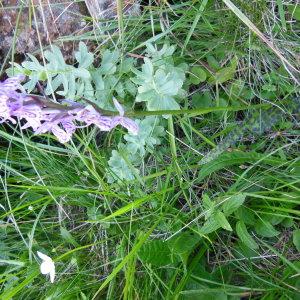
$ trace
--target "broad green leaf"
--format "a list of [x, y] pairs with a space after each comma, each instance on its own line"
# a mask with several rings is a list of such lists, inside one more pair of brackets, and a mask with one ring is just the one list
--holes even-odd
[[246, 226], [243, 221], [238, 221], [236, 225], [236, 232], [241, 241], [242, 242], [248, 247], [253, 250], [258, 249], [258, 245], [248, 232]]
[[275, 229], [271, 223], [265, 220], [261, 219], [260, 219], [258, 220], [257, 220], [254, 227], [256, 232], [261, 236], [266, 237], [272, 237], [277, 236], [280, 232]]
[[196, 94], [192, 96], [192, 103], [195, 108], [204, 108], [211, 107], [213, 102], [213, 99], [210, 93], [208, 92], [204, 92], [203, 94], [201, 93], [196, 93]]
[[96, 221], [101, 221], [99, 220], [103, 219], [103, 215], [99, 212], [95, 206], [91, 206], [93, 207], [88, 207], [87, 210], [87, 215], [90, 221], [91, 220]]
[[206, 73], [203, 69], [203, 68], [199, 66], [196, 66], [191, 69], [191, 73], [189, 78], [191, 83], [196, 84], [198, 84], [205, 81], [206, 79]]
[[223, 68], [219, 70], [209, 79], [209, 83], [217, 84], [221, 84], [233, 79], [236, 71], [237, 65], [237, 59], [235, 58], [233, 58], [230, 64], [230, 66], [226, 67]]
[[204, 194], [202, 198], [203, 206], [204, 204], [205, 214], [205, 220], [209, 219], [214, 212], [215, 208], [215, 202], [212, 201], [207, 194]]
[[232, 231], [232, 229], [228, 221], [225, 216], [221, 211], [217, 211], [216, 213], [211, 216], [211, 218], [215, 218], [222, 228], [229, 231]]
[[234, 78], [235, 70], [231, 67], [226, 67], [217, 72], [213, 78], [213, 80], [210, 80], [210, 82], [220, 84], [224, 83]]
[[234, 212], [244, 203], [246, 196], [245, 194], [238, 194], [232, 196], [228, 199], [226, 199], [226, 203], [225, 201], [223, 205], [222, 203], [222, 209], [226, 217], [227, 216], [231, 215]]
[[219, 222], [214, 216], [214, 214], [212, 214], [209, 218], [203, 225], [200, 229], [200, 233], [204, 235], [206, 235], [215, 231], [219, 229], [221, 226]]
[[166, 242], [159, 240], [152, 240], [152, 241], [145, 243], [140, 250], [138, 254], [139, 254], [139, 258], [145, 263], [152, 264], [150, 265], [157, 266], [164, 266], [172, 263], [172, 254], [168, 246], [167, 242]]
[[210, 55], [207, 56], [207, 61], [209, 65], [212, 69], [216, 70], [216, 71], [220, 69], [221, 67], [219, 63], [214, 56]]
[[202, 199], [202, 201], [204, 205], [205, 209], [209, 209], [213, 208], [215, 204], [214, 203], [207, 194], [203, 194]]
[[294, 224], [294, 222], [292, 218], [285, 218], [282, 223], [283, 226], [287, 228], [289, 228], [293, 226]]
[[277, 90], [276, 86], [269, 83], [270, 84], [264, 84], [262, 87], [262, 88], [264, 91], [275, 92]]
[[245, 224], [250, 225], [254, 225], [256, 221], [254, 213], [249, 209], [245, 207], [240, 207], [235, 211], [235, 215], [237, 219], [242, 220]]
[[300, 229], [296, 229], [298, 230], [294, 230], [293, 233], [293, 243], [295, 246], [298, 252], [300, 252]]
[[272, 215], [268, 215], [264, 216], [264, 220], [266, 220], [272, 224], [273, 225], [277, 225], [281, 223], [284, 219], [285, 217], [283, 216], [279, 216], [274, 214]]
[[169, 247], [173, 253], [180, 255], [186, 253], [190, 253], [194, 248], [197, 243], [201, 240], [200, 236], [191, 232], [183, 232], [169, 241]]
[[293, 16], [292, 17], [298, 21], [300, 21], [300, 5], [298, 4], [290, 4], [288, 5], [288, 9], [289, 13]]

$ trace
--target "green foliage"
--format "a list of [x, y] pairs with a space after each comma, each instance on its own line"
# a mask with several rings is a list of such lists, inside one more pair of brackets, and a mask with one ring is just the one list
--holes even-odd
[[139, 126], [139, 135], [133, 135], [129, 133], [123, 136], [126, 141], [126, 145], [125, 147], [129, 153], [133, 156], [140, 156], [142, 159], [146, 154], [148, 152], [153, 152], [155, 146], [161, 144], [161, 138], [164, 134], [164, 128], [158, 124], [160, 124], [159, 118], [153, 116], [149, 116], [141, 120], [135, 120]]
[[246, 196], [245, 194], [238, 194], [232, 196], [228, 199], [226, 199], [226, 201], [222, 206], [223, 211], [226, 216], [229, 215], [230, 215], [238, 209], [239, 209], [242, 204], [244, 203]]
[[29, 77], [29, 81], [23, 87], [29, 92], [34, 90], [38, 81], [46, 82], [45, 95], [51, 95], [55, 92], [59, 95], [72, 100], [86, 98], [96, 103], [102, 108], [111, 109], [110, 101], [113, 95], [123, 98], [128, 94], [134, 96], [136, 92], [136, 86], [129, 80], [130, 71], [134, 64], [134, 60], [130, 58], [124, 58], [120, 64], [120, 53], [116, 50], [113, 51], [105, 50], [102, 57], [101, 65], [98, 68], [93, 66], [94, 56], [87, 48], [83, 42], [79, 42], [79, 50], [74, 53], [76, 60], [75, 64], [71, 65], [66, 63], [60, 49], [54, 45], [48, 50], [44, 52], [44, 56], [47, 61], [45, 65], [40, 63], [32, 54], [27, 55], [31, 59], [20, 64], [14, 63], [12, 68], [8, 70], [8, 75], [17, 74], [24, 74]]
[[240, 194], [234, 195], [226, 199], [225, 203], [218, 205], [213, 201], [209, 197], [207, 194], [204, 194], [202, 199], [205, 212], [205, 220], [206, 220], [200, 230], [200, 233], [206, 235], [210, 233], [214, 232], [220, 228], [230, 231], [232, 231], [232, 228], [227, 218], [239, 209], [240, 207], [245, 201], [246, 195]]
[[62, 227], [61, 226], [60, 231], [62, 238], [75, 247], [79, 247], [80, 246], [76, 241], [69, 231], [66, 228]]
[[29, 81], [23, 87], [30, 92], [34, 90], [38, 81], [47, 81], [47, 86], [45, 90], [45, 94], [49, 95], [55, 92], [67, 98], [73, 99], [76, 97], [85, 97], [90, 98], [93, 93], [93, 88], [91, 84], [91, 75], [88, 69], [92, 64], [94, 58], [93, 54], [87, 52], [87, 48], [84, 43], [80, 43], [79, 50], [75, 55], [78, 65], [78, 67], [66, 64], [66, 63], [60, 49], [57, 46], [53, 45], [50, 51], [48, 50], [44, 52], [44, 56], [47, 63], [44, 65], [39, 62], [33, 55], [28, 54], [30, 60], [24, 62], [20, 65], [15, 62], [9, 73], [24, 74], [29, 77]]
[[244, 222], [242, 221], [238, 221], [236, 225], [236, 232], [238, 236], [245, 245], [251, 249], [255, 250], [258, 249], [258, 245], [249, 233]]
[[200, 300], [227, 300], [228, 298], [226, 294], [222, 292], [214, 291], [208, 291], [202, 288], [201, 289], [195, 290], [188, 290], [182, 291], [182, 299], [185, 300], [191, 300], [195, 299]]
[[155, 240], [145, 243], [139, 252], [139, 258], [145, 263], [150, 264], [154, 266], [163, 266], [171, 264], [173, 261], [172, 254], [167, 244], [167, 242], [164, 242], [160, 240]]
[[255, 225], [255, 229], [257, 233], [258, 234], [263, 237], [274, 237], [281, 233], [275, 229], [272, 225], [272, 224], [267, 221], [261, 219], [257, 221]]
[[129, 133], [124, 136], [126, 143], [119, 143], [118, 148], [120, 150], [112, 150], [112, 155], [108, 162], [110, 168], [114, 175], [109, 177], [109, 181], [112, 182], [118, 179], [121, 180], [131, 180], [135, 178], [135, 175], [139, 174], [138, 169], [133, 167], [134, 166], [139, 167], [141, 163], [147, 154], [153, 152], [155, 146], [160, 145], [161, 141], [161, 138], [164, 134], [164, 128], [160, 124], [159, 118], [153, 116], [149, 116], [141, 120], [136, 120], [139, 126], [139, 135], [133, 135]]
[[169, 246], [172, 252], [178, 255], [182, 255], [186, 253], [190, 253], [199, 242], [202, 238], [198, 235], [189, 231], [188, 231], [181, 233], [173, 238], [173, 239], [169, 241]]
[[116, 180], [132, 180], [135, 178], [135, 174], [138, 174], [138, 170], [132, 166], [130, 153], [126, 153], [125, 151], [121, 151], [113, 150], [110, 158], [108, 162], [111, 171], [110, 175], [108, 179], [109, 182], [112, 182]]
[[300, 5], [298, 4], [290, 4], [288, 5], [288, 9], [289, 13], [293, 16], [292, 17], [298, 21], [300, 21]]
[[225, 216], [225, 214], [220, 211], [217, 211], [215, 215], [211, 216], [214, 217], [221, 227], [226, 230], [231, 231], [232, 231], [232, 229], [228, 221]]
[[295, 246], [298, 252], [300, 252], [300, 230], [298, 229], [296, 230], [294, 230], [293, 233], [293, 243]]
[[202, 67], [196, 66], [191, 69], [191, 73], [189, 77], [189, 79], [191, 83], [196, 85], [200, 83], [205, 81], [207, 76], [206, 73]]
[[[174, 48], [169, 49], [164, 49], [164, 46], [160, 51], [156, 51], [152, 46], [148, 45], [148, 51], [149, 57], [144, 57], [144, 63], [141, 71], [135, 70], [136, 78], [132, 78], [132, 81], [139, 86], [136, 101], [139, 102], [146, 102], [147, 109], [151, 111], [160, 110], [178, 110], [180, 107], [177, 100], [185, 93], [182, 88], [185, 78], [186, 64], [175, 66], [171, 58], [167, 56], [173, 54]], [[149, 59], [153, 57], [153, 60]], [[166, 60], [164, 59], [166, 55]]]
[[[300, 283], [298, 274], [300, 265], [296, 260], [299, 250], [299, 169], [299, 106], [292, 104], [298, 88], [272, 51], [264, 46], [222, 3], [215, 1], [185, 1], [179, 4], [159, 2], [158, 6], [146, 6], [141, 16], [117, 21], [109, 20], [110, 32], [101, 31], [95, 26], [95, 33], [89, 32], [79, 37], [99, 41], [97, 64], [93, 62], [91, 54], [80, 44], [73, 64], [66, 63], [61, 66], [71, 73], [80, 68], [89, 71], [92, 90], [82, 84], [83, 78], [75, 76], [75, 100], [83, 96], [110, 110], [112, 95], [120, 99], [126, 110], [148, 110], [150, 105], [157, 105], [150, 87], [150, 100], [136, 102], [139, 87], [149, 88], [145, 79], [140, 83], [135, 82], [148, 58], [153, 69], [152, 78], [156, 80], [156, 71], [162, 70], [173, 88], [176, 71], [188, 76], [176, 95], [162, 94], [171, 98], [187, 113], [173, 116], [174, 132], [170, 139], [164, 138], [166, 121], [159, 116], [137, 119], [141, 129], [138, 137], [123, 133], [119, 128], [108, 135], [94, 137], [88, 129], [81, 130], [79, 139], [66, 146], [54, 145], [41, 140], [31, 140], [24, 130], [21, 134], [7, 126], [2, 126], [0, 133], [1, 204], [0, 209], [0, 299], [126, 299], [241, 299], [245, 298], [278, 299], [297, 299]], [[247, 2], [238, 0], [234, 2], [262, 31], [278, 38], [273, 41], [282, 54], [297, 68], [295, 51], [298, 43], [296, 18], [290, 8], [292, 1], [259, 1]], [[39, 261], [35, 259], [35, 253], [42, 250], [55, 260], [57, 274], [54, 285], [39, 272]], [[196, 116], [191, 108], [214, 108], [219, 105], [231, 108], [242, 105], [252, 109], [237, 112], [221, 111]], [[255, 103], [269, 103], [279, 107], [273, 121], [269, 110], [251, 108]], [[234, 127], [244, 127], [252, 120], [246, 116], [253, 110], [254, 122], [249, 124], [247, 131], [230, 133]], [[182, 64], [207, 66], [210, 71], [200, 72]], [[48, 81], [45, 73], [41, 73], [41, 83], [46, 87]], [[64, 93], [65, 87], [62, 83], [55, 91]], [[102, 43], [102, 37], [109, 36], [112, 42]], [[217, 143], [217, 156], [209, 150]], [[168, 87], [166, 82], [158, 82], [158, 88]], [[164, 39], [178, 47], [163, 45]], [[74, 88], [71, 82], [66, 87], [68, 92]], [[30, 71], [28, 67], [25, 71], [31, 74], [45, 71]], [[186, 38], [184, 50], [179, 49]], [[235, 56], [239, 66], [234, 68]], [[206, 159], [200, 162], [202, 152]], [[122, 54], [117, 51], [121, 43]], [[182, 100], [183, 89], [187, 96]], [[114, 28], [121, 28], [115, 35]], [[276, 12], [281, 9], [284, 15]], [[58, 74], [50, 80], [55, 81]]]

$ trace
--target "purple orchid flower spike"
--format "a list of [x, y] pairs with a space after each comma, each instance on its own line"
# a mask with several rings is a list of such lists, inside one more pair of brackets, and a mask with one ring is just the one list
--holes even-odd
[[76, 120], [86, 123], [86, 126], [93, 124], [95, 125], [103, 131], [110, 131], [111, 129], [111, 119], [110, 117], [102, 116], [95, 109], [92, 105], [88, 105], [77, 113], [76, 118]]
[[17, 75], [15, 76], [7, 79], [3, 82], [0, 82], [0, 93], [7, 93], [15, 91], [19, 89], [20, 90], [22, 90], [22, 85], [20, 84], [25, 78], [25, 76], [23, 75]]
[[20, 84], [21, 81], [25, 79], [25, 76], [21, 75], [19, 75], [14, 77], [6, 79], [4, 82], [0, 82], [0, 119], [1, 117], [0, 123], [2, 123], [6, 121], [7, 120], [11, 121], [12, 123], [16, 123], [16, 121], [10, 117], [12, 116], [11, 111], [12, 109], [9, 101], [11, 97], [12, 98], [17, 98], [17, 102], [20, 98], [19, 93], [16, 92], [17, 89], [21, 89], [22, 88]]
[[35, 134], [42, 134], [48, 132], [52, 132], [57, 138], [59, 142], [64, 143], [65, 143], [71, 140], [72, 135], [75, 130], [68, 130], [68, 132], [63, 129], [60, 127], [59, 127], [58, 123], [49, 121], [48, 122], [44, 122], [35, 132]]
[[129, 118], [125, 117], [124, 116], [124, 110], [120, 103], [116, 100], [118, 99], [113, 98], [113, 101], [115, 106], [119, 113], [119, 116], [113, 117], [112, 120], [112, 125], [111, 123], [112, 128], [116, 127], [117, 125], [121, 125], [127, 129], [131, 134], [136, 135], [138, 134], [139, 128], [137, 123]]
[[11, 122], [16, 123], [14, 119], [11, 118], [10, 109], [9, 105], [8, 104], [9, 97], [4, 94], [1, 94], [1, 89], [0, 91], [0, 123], [2, 123], [8, 120], [13, 121]]
[[[15, 118], [27, 121], [21, 128], [25, 129], [30, 127], [34, 130], [35, 134], [41, 134], [50, 132], [56, 136], [59, 142], [64, 143], [70, 141], [76, 129], [93, 125], [97, 126], [101, 131], [109, 131], [118, 125], [122, 125], [123, 127], [127, 128], [130, 133], [136, 135], [139, 129], [137, 123], [129, 118], [124, 116], [124, 109], [116, 99], [113, 99], [115, 106], [119, 113], [119, 116], [105, 116], [92, 105], [85, 105], [66, 99], [62, 100], [63, 104], [53, 103], [37, 96], [23, 93], [17, 90], [23, 90], [20, 82], [24, 80], [25, 76], [21, 75], [17, 75], [6, 80], [0, 83], [0, 123], [10, 120], [13, 124], [17, 124]], [[84, 124], [77, 125], [78, 121]]]

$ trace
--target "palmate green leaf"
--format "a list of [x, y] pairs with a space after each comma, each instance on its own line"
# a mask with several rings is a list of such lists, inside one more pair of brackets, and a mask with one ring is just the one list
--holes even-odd
[[226, 199], [226, 202], [222, 204], [222, 209], [226, 217], [230, 215], [234, 212], [244, 203], [246, 196], [245, 194], [239, 194], [231, 196], [229, 199]]
[[259, 235], [263, 237], [272, 237], [276, 236], [281, 233], [275, 229], [271, 223], [265, 220], [261, 219], [260, 219], [256, 221], [255, 226], [255, 230], [257, 233]]
[[160, 110], [176, 110], [180, 108], [176, 98], [182, 96], [182, 88], [185, 77], [185, 73], [184, 66], [176, 67], [169, 63], [162, 64], [158, 67], [153, 65], [152, 61], [146, 57], [142, 67], [142, 71], [134, 70], [133, 71], [137, 76], [131, 80], [138, 85], [138, 93], [136, 99], [137, 102], [146, 102], [147, 109], [151, 111]]
[[108, 162], [108, 164], [110, 168], [110, 175], [108, 179], [109, 182], [113, 182], [117, 180], [132, 180], [136, 177], [135, 176], [134, 174], [138, 174], [139, 173], [137, 169], [132, 166], [130, 166], [128, 162], [130, 162], [131, 158], [129, 154], [124, 153], [124, 154], [128, 160], [127, 162], [122, 155], [117, 150], [113, 150], [110, 158]]
[[47, 83], [44, 94], [49, 95], [55, 92], [67, 98], [74, 99], [78, 97], [84, 96], [88, 98], [93, 98], [93, 89], [91, 89], [91, 74], [87, 68], [93, 63], [93, 55], [87, 51], [87, 49], [83, 42], [79, 44], [79, 51], [75, 55], [79, 63], [78, 67], [66, 64], [66, 63], [60, 49], [57, 46], [53, 45], [50, 50], [44, 51], [44, 56], [47, 62], [46, 65], [42, 64], [32, 55], [28, 54], [29, 60], [24, 61], [21, 66], [19, 65], [14, 70], [15, 74], [26, 74], [29, 78], [28, 82], [23, 86], [29, 93], [35, 88], [38, 81], [46, 81]]
[[245, 223], [242, 221], [238, 221], [236, 224], [236, 232], [242, 243], [243, 243], [249, 248], [253, 250], [258, 249], [258, 245], [252, 237], [247, 230]]
[[159, 50], [150, 43], [147, 43], [146, 46], [146, 51], [149, 57], [151, 57], [151, 59], [154, 65], [157, 66], [161, 66], [167, 64], [174, 65], [173, 59], [172, 55], [173, 55], [175, 50], [175, 46], [165, 43]]
[[139, 135], [133, 135], [129, 133], [123, 136], [127, 142], [125, 147], [128, 152], [133, 156], [137, 155], [140, 157], [144, 157], [147, 151], [153, 151], [155, 145], [159, 145], [161, 141], [161, 138], [164, 134], [164, 128], [159, 125], [159, 119], [154, 116], [149, 116], [141, 120], [135, 120], [139, 126]]
[[[173, 73], [166, 74], [164, 70], [160, 69], [155, 72], [155, 74], [150, 82], [146, 82], [138, 88], [138, 94], [136, 100], [137, 102], [141, 102], [146, 101], [148, 110], [152, 111], [159, 110], [176, 110], [180, 108], [179, 104], [177, 102], [174, 97], [179, 93], [179, 91], [183, 84], [183, 81], [176, 81]], [[149, 71], [147, 68], [147, 72]]]
[[94, 56], [93, 53], [89, 52], [86, 45], [81, 41], [79, 44], [79, 51], [76, 51], [75, 53], [75, 57], [79, 64], [79, 68], [83, 68], [85, 69], [91, 66], [94, 60]]
[[103, 54], [100, 68], [99, 68], [102, 74], [107, 75], [111, 75], [115, 73], [117, 69], [117, 63], [119, 59], [120, 55], [119, 51], [115, 50], [116, 51], [105, 50]]
[[300, 252], [300, 229], [296, 229], [298, 230], [294, 230], [293, 233], [293, 243], [295, 246], [298, 252]]

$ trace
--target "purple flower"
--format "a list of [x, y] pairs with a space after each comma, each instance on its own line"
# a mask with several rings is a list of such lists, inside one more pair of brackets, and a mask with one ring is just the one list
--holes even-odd
[[19, 83], [22, 82], [25, 78], [25, 76], [23, 75], [17, 75], [15, 76], [7, 79], [3, 82], [0, 82], [0, 93], [2, 93], [7, 94], [7, 93], [15, 91], [19, 89], [20, 90], [22, 90], [22, 85]]
[[42, 134], [48, 132], [52, 132], [57, 138], [59, 142], [64, 143], [70, 141], [73, 132], [68, 132], [59, 127], [58, 123], [47, 121], [48, 122], [44, 122], [35, 132], [35, 134]]
[[21, 119], [26, 119], [27, 123], [21, 127], [23, 128], [21, 129], [25, 129], [31, 126], [34, 131], [38, 129], [41, 125], [41, 121], [43, 120], [43, 113], [41, 107], [38, 105], [33, 103], [33, 104], [24, 105], [13, 111], [13, 116], [18, 117]]
[[18, 98], [17, 101], [21, 100], [20, 99], [19, 93], [16, 92], [17, 89], [21, 89], [22, 88], [20, 84], [20, 82], [26, 78], [22, 75], [19, 75], [14, 77], [6, 79], [4, 82], [0, 82], [0, 119], [1, 117], [0, 123], [4, 122], [7, 120], [12, 121], [10, 122], [16, 123], [14, 119], [11, 118], [11, 109], [10, 101], [9, 103], [10, 98]]
[[[52, 132], [57, 138], [61, 143], [65, 143], [71, 140], [71, 138], [76, 129], [76, 127], [73, 122], [74, 116], [63, 113], [64, 114], [60, 113], [61, 114], [51, 119], [47, 121], [46, 121], [35, 130], [35, 134], [42, 134], [48, 132]], [[59, 127], [60, 123], [63, 128]]]
[[109, 131], [112, 129], [111, 124], [111, 117], [101, 116], [99, 112], [98, 113], [92, 105], [88, 105], [81, 110], [76, 114], [76, 120], [86, 123], [86, 126], [93, 124], [95, 125], [103, 131]]
[[128, 129], [128, 131], [134, 135], [137, 135], [139, 130], [138, 124], [129, 118], [125, 117], [124, 116], [124, 110], [123, 108], [118, 101], [114, 98], [113, 97], [113, 101], [115, 106], [119, 113], [119, 116], [117, 116], [112, 118], [112, 122], [111, 124], [112, 128], [116, 127], [117, 125], [121, 125], [127, 129]]
[[9, 108], [8, 103], [9, 97], [3, 94], [2, 95], [0, 90], [0, 119], [1, 117], [0, 123], [2, 123], [6, 121], [7, 120], [9, 120], [15, 123], [15, 119], [14, 121], [11, 117], [10, 110], [10, 106]]
[[[39, 97], [22, 93], [16, 90], [22, 90], [21, 81], [25, 78], [22, 74], [8, 79], [0, 83], [0, 122], [9, 121], [16, 123], [14, 118], [23, 119], [27, 122], [21, 127], [24, 129], [31, 127], [37, 135], [49, 132], [53, 133], [61, 143], [69, 142], [76, 129], [88, 126], [93, 124], [103, 131], [109, 131], [118, 125], [121, 125], [129, 130], [133, 134], [138, 134], [138, 125], [132, 120], [124, 116], [124, 110], [117, 100], [113, 99], [115, 106], [119, 113], [119, 116], [105, 116], [100, 113], [91, 105], [84, 106], [83, 104], [76, 103], [70, 100], [65, 99], [61, 102], [66, 105], [55, 104], [39, 99]], [[77, 125], [78, 121], [83, 124]]]

